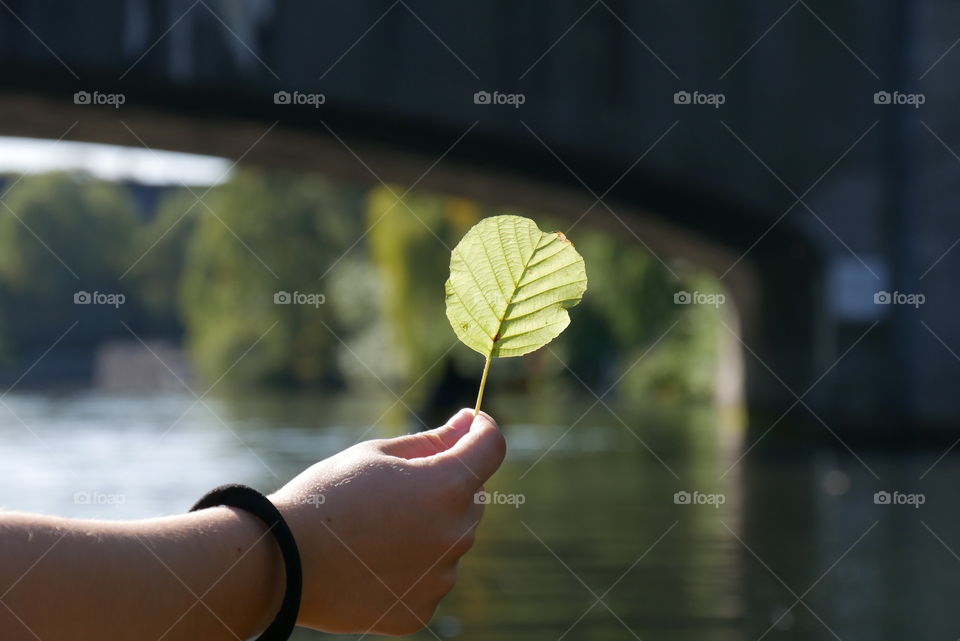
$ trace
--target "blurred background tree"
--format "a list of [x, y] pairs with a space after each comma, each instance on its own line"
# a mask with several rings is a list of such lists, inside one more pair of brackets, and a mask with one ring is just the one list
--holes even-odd
[[128, 265], [128, 255], [137, 222], [136, 205], [122, 187], [80, 174], [53, 173], [14, 179], [4, 199], [4, 215], [0, 217], [0, 295], [2, 299], [4, 342], [10, 355], [16, 357], [47, 347], [70, 326], [66, 319], [78, 319], [77, 328], [64, 338], [64, 345], [94, 345], [108, 336], [127, 333], [117, 322], [105, 322], [111, 311], [101, 306], [75, 306], [74, 295], [79, 291], [129, 294], [118, 278]]
[[[582, 303], [570, 312], [576, 321], [549, 347], [520, 359], [505, 359], [494, 369], [491, 384], [501, 383], [517, 390], [535, 386], [560, 395], [586, 384], [599, 394], [623, 375], [622, 394], [640, 399], [652, 397], [677, 403], [684, 398], [710, 399], [713, 389], [717, 310], [700, 305], [676, 305], [673, 296], [679, 290], [721, 292], [718, 281], [706, 273], [689, 267], [676, 276], [638, 243], [621, 235], [585, 227], [570, 232], [586, 262], [590, 285]], [[469, 228], [481, 218], [504, 210], [437, 194], [412, 193], [398, 203], [399, 187], [375, 188], [368, 197], [368, 221], [370, 252], [383, 284], [381, 323], [387, 323], [389, 357], [400, 364], [397, 371], [406, 383], [422, 377], [413, 398], [431, 408], [443, 399], [448, 404], [438, 414], [472, 402], [483, 360], [458, 342], [447, 324], [442, 284], [448, 275], [449, 251]], [[543, 230], [567, 228], [541, 212], [521, 212], [536, 219]]]
[[277, 292], [324, 294], [323, 274], [361, 231], [357, 194], [338, 189], [319, 177], [307, 176], [295, 178], [271, 172], [240, 171], [227, 183], [215, 188], [206, 199], [188, 244], [180, 286], [179, 307], [185, 325], [188, 344], [201, 374], [214, 381], [232, 367], [229, 380], [234, 384], [297, 387], [342, 384], [342, 377], [335, 365], [338, 342], [347, 334], [337, 321], [333, 297], [320, 306], [274, 303]]
[[154, 215], [136, 230], [133, 243], [135, 251], [129, 266], [129, 278], [145, 313], [144, 330], [152, 335], [181, 336], [183, 329], [178, 307], [179, 284], [182, 278], [187, 249], [196, 230], [197, 223], [205, 211], [204, 206], [198, 198], [202, 191], [194, 193], [186, 189], [176, 189], [162, 196], [157, 205]]
[[[399, 199], [403, 186], [353, 187], [317, 176], [246, 168], [206, 193], [178, 187], [161, 194], [155, 207], [139, 210], [129, 187], [64, 173], [15, 178], [5, 202], [16, 215], [0, 216], [0, 360], [8, 365], [46, 347], [64, 331], [63, 318], [81, 318], [67, 343], [92, 349], [108, 338], [139, 336], [183, 340], [201, 377], [212, 383], [229, 371], [224, 380], [234, 386], [291, 389], [350, 388], [405, 393], [404, 404], [421, 412], [442, 412], [472, 404], [483, 360], [457, 341], [446, 320], [443, 284], [448, 275], [449, 251], [478, 219], [505, 211], [531, 216], [545, 229], [567, 229], [544, 212], [525, 212], [419, 190]], [[679, 290], [721, 292], [716, 279], [693, 267], [667, 266], [627, 236], [584, 225], [569, 231], [586, 261], [590, 282], [587, 297], [571, 312], [575, 321], [549, 348], [520, 359], [506, 359], [493, 370], [490, 389], [540, 390], [545, 398], [561, 398], [585, 385], [599, 394], [623, 376], [617, 393], [643, 405], [645, 399], [678, 404], [684, 399], [710, 399], [715, 384], [719, 310], [706, 305], [675, 305], [673, 295]], [[72, 295], [79, 290], [124, 293], [128, 300], [120, 311], [93, 305], [76, 309]], [[278, 292], [324, 297], [320, 305], [274, 303]]]

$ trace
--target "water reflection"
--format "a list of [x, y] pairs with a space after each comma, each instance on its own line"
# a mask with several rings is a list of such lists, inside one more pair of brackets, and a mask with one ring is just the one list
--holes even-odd
[[[508, 460], [487, 487], [488, 492], [523, 496], [523, 503], [489, 505], [474, 552], [462, 561], [458, 587], [443, 604], [431, 629], [416, 638], [501, 639], [836, 639], [956, 638], [960, 633], [960, 614], [947, 604], [960, 577], [960, 523], [951, 508], [960, 468], [951, 456], [927, 471], [940, 453], [864, 454], [864, 462], [832, 450], [800, 455], [755, 451], [733, 466], [742, 453], [728, 420], [706, 410], [659, 416], [613, 405], [616, 415], [581, 398], [540, 406], [500, 395], [491, 411], [503, 420], [510, 447]], [[363, 438], [394, 435], [415, 427], [402, 407], [385, 397], [207, 399], [199, 404], [190, 396], [112, 396], [84, 393], [64, 395], [9, 395], [0, 411], [7, 482], [0, 486], [0, 504], [9, 508], [85, 517], [132, 518], [183, 511], [208, 488], [235, 480], [269, 490], [307, 465]], [[923, 493], [922, 506], [875, 504], [874, 493], [881, 490]], [[677, 492], [688, 492], [691, 500], [675, 499]], [[305, 631], [297, 639], [321, 638]]]

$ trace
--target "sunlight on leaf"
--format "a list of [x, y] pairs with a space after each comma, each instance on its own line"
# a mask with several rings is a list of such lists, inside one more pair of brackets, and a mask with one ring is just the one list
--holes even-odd
[[560, 334], [570, 322], [567, 309], [579, 303], [588, 283], [583, 259], [562, 232], [542, 232], [532, 220], [522, 217], [505, 215], [486, 218], [470, 229], [453, 251], [450, 264], [451, 274], [445, 285], [447, 317], [460, 340], [487, 358], [477, 403], [478, 412], [492, 358], [519, 356], [541, 348]]

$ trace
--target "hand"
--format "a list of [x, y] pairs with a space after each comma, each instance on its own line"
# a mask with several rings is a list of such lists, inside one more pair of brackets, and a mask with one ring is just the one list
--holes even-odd
[[427, 625], [440, 601], [454, 586], [457, 561], [472, 545], [484, 505], [474, 502], [474, 495], [501, 464], [505, 454], [505, 440], [491, 417], [482, 411], [474, 421], [472, 409], [462, 409], [443, 426], [429, 431], [395, 438], [362, 442], [312, 466], [271, 496], [292, 529], [303, 559], [304, 588], [298, 625], [339, 633], [368, 632], [384, 634], [409, 634]]

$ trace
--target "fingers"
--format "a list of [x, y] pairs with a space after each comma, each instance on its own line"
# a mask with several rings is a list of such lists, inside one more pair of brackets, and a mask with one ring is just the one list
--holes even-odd
[[450, 448], [469, 430], [473, 419], [473, 409], [463, 408], [450, 418], [443, 426], [422, 432], [385, 440], [380, 443], [380, 449], [386, 454], [408, 459], [414, 459], [434, 455]]
[[453, 478], [459, 478], [473, 490], [478, 488], [500, 467], [506, 452], [505, 441], [496, 423], [488, 413], [480, 412], [474, 420], [472, 409], [464, 408], [459, 411], [444, 425], [435, 429], [379, 442], [379, 449], [386, 454], [411, 460], [418, 459], [430, 459], [426, 463], [448, 469]]
[[[465, 475], [465, 483], [473, 489], [477, 489], [498, 469], [504, 458], [506, 451], [506, 442], [494, 419], [484, 412], [480, 412], [472, 422], [467, 433], [463, 435], [447, 449], [432, 456], [430, 461], [440, 466], [446, 466], [454, 474]], [[456, 416], [462, 421], [463, 410]], [[472, 419], [472, 409], [469, 414]]]

